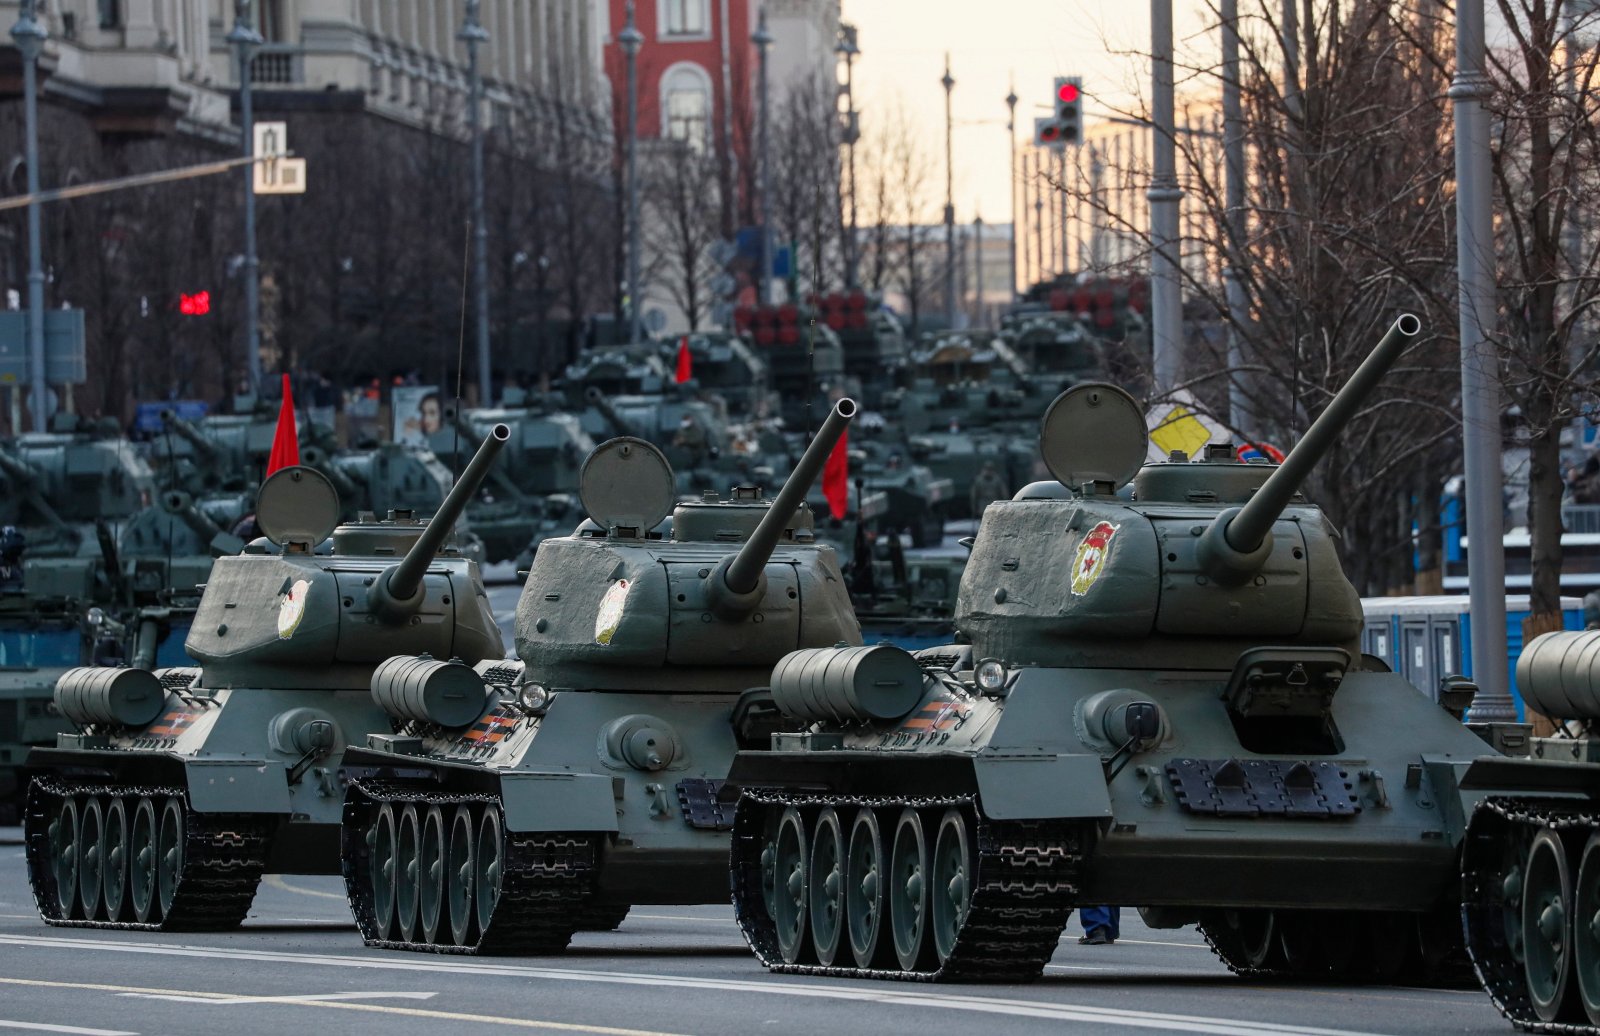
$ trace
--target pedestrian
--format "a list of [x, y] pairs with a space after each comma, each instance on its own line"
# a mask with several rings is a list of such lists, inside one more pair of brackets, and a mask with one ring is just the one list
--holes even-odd
[[1079, 908], [1080, 920], [1084, 929], [1084, 935], [1077, 941], [1083, 945], [1111, 945], [1120, 937], [1120, 907], [1085, 906]]
[[984, 509], [989, 503], [1007, 498], [1009, 494], [1006, 482], [993, 461], [986, 461], [971, 487], [970, 496], [973, 517], [981, 517]]

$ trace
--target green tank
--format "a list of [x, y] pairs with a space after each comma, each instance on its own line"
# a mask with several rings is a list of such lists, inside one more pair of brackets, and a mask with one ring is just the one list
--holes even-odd
[[964, 641], [911, 654], [884, 647], [870, 668], [844, 648], [795, 652], [776, 666], [769, 685], [779, 711], [806, 731], [775, 734], [770, 751], [740, 752], [729, 774], [729, 793], [739, 790], [731, 859], [736, 918], [758, 957], [773, 970], [893, 978], [1012, 981], [1036, 978], [1055, 950], [1070, 912], [1079, 904], [1138, 906], [1154, 928], [1196, 924], [1229, 968], [1248, 975], [1383, 981], [1461, 981], [1466, 974], [1457, 914], [1464, 769], [1492, 751], [1475, 733], [1359, 648], [1363, 609], [1340, 564], [1333, 528], [1297, 489], [1399, 354], [1421, 333], [1417, 318], [1403, 315], [1280, 467], [1238, 463], [1228, 448], [1147, 465], [1143, 413], [1131, 397], [1109, 384], [1080, 385], [1057, 398], [1042, 421], [1041, 451], [1056, 481], [1035, 483], [984, 511], [953, 616]]
[[1600, 1034], [1600, 736], [1594, 723], [1600, 719], [1600, 630], [1547, 632], [1528, 643], [1516, 663], [1516, 688], [1526, 707], [1558, 724], [1552, 736], [1529, 737], [1529, 724], [1497, 724], [1490, 728], [1523, 743], [1522, 758], [1485, 760], [1468, 769], [1463, 782], [1491, 792], [1470, 811], [1463, 866], [1463, 913], [1468, 947], [1478, 978], [1498, 1008], [1519, 1030]]
[[731, 415], [742, 417], [752, 414], [768, 395], [767, 365], [744, 340], [735, 335], [719, 332], [694, 332], [662, 341], [659, 345], [661, 361], [669, 369], [675, 371], [679, 349], [686, 343], [691, 359], [691, 379], [689, 383], [695, 390], [712, 395], [721, 400]]
[[25, 785], [22, 767], [30, 747], [51, 743], [57, 734], [71, 728], [51, 707], [55, 678], [84, 661], [83, 605], [72, 593], [84, 591], [89, 573], [64, 571], [63, 564], [86, 570], [87, 564], [83, 559], [61, 559], [56, 562], [24, 563], [14, 529], [0, 531], [0, 825], [18, 822]]
[[408, 656], [388, 660], [373, 674], [372, 691], [394, 721], [394, 733], [376, 733], [343, 760], [353, 781], [345, 801], [343, 844], [346, 888], [366, 943], [396, 949], [471, 953], [558, 952], [577, 930], [614, 928], [632, 905], [726, 901], [729, 814], [717, 794], [735, 751], [765, 743], [778, 716], [761, 686], [775, 661], [798, 648], [861, 642], [834, 552], [816, 542], [804, 496], [854, 412], [854, 403], [842, 400], [778, 494], [769, 503], [752, 487], [675, 506], [674, 475], [659, 449], [628, 436], [603, 443], [585, 462], [581, 493], [589, 517], [572, 536], [545, 541], [538, 553], [516, 610], [517, 661], [493, 663]]
[[[443, 547], [453, 525], [511, 432], [496, 427], [431, 523], [412, 519], [337, 524], [341, 506], [331, 483], [310, 468], [288, 467], [270, 477], [258, 494], [257, 520], [276, 550], [257, 540], [242, 554], [215, 560], [184, 647], [198, 665], [155, 670], [92, 666], [70, 670], [55, 683], [54, 705], [77, 728], [27, 758], [34, 775], [24, 819], [28, 874], [38, 909], [48, 924], [170, 930], [226, 930], [244, 919], [262, 873], [337, 873], [341, 792], [338, 770], [344, 745], [390, 727], [389, 717], [368, 691], [374, 669], [402, 647], [475, 663], [503, 656], [501, 639], [476, 565]], [[332, 553], [316, 552], [331, 533]]]

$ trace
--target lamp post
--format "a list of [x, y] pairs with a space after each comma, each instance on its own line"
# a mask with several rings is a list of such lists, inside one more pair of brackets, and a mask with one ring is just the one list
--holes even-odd
[[1184, 194], [1176, 178], [1172, 0], [1151, 0], [1153, 89], [1152, 94], [1152, 176], [1147, 192], [1152, 235], [1151, 278], [1151, 323], [1153, 387], [1157, 395], [1172, 390], [1177, 380], [1180, 357], [1182, 318], [1178, 259], [1179, 231], [1179, 205]]
[[1227, 353], [1229, 373], [1229, 423], [1237, 434], [1254, 434], [1244, 385], [1242, 324], [1246, 317], [1247, 307], [1240, 269], [1246, 232], [1244, 130], [1241, 94], [1237, 0], [1221, 0], [1223, 81], [1222, 98], [1224, 120], [1225, 220], [1224, 281], [1229, 320]]
[[27, 207], [28, 250], [29, 254], [27, 327], [30, 388], [30, 406], [33, 429], [39, 432], [46, 431], [47, 392], [44, 341], [44, 277], [42, 265], [41, 220], [40, 205], [37, 199], [39, 189], [37, 66], [48, 33], [34, 15], [35, 0], [20, 0], [18, 20], [10, 31], [23, 59], [25, 106], [25, 154], [27, 189], [32, 198]]
[[488, 406], [493, 404], [490, 362], [490, 333], [488, 303], [488, 268], [484, 173], [484, 145], [482, 120], [483, 84], [479, 59], [479, 48], [489, 37], [480, 20], [481, 0], [466, 0], [463, 24], [457, 36], [467, 47], [469, 84], [468, 117], [472, 157], [471, 210], [474, 256], [473, 280], [478, 377], [480, 405]]
[[[259, 323], [259, 263], [256, 244], [256, 217], [254, 187], [255, 165], [247, 162], [243, 167], [245, 250], [243, 268], [245, 295], [245, 345], [250, 395], [259, 399], [262, 380]], [[235, 0], [235, 24], [225, 39], [236, 47], [237, 54], [243, 155], [253, 157], [252, 49], [262, 42], [262, 36], [254, 29], [250, 0]]]
[[945, 91], [946, 127], [946, 203], [944, 211], [944, 222], [946, 233], [947, 259], [945, 283], [946, 309], [946, 326], [953, 329], [956, 322], [956, 247], [953, 198], [953, 142], [952, 93], [955, 82], [950, 71], [949, 55], [946, 51], [944, 73], [940, 81]]
[[639, 199], [636, 156], [637, 148], [637, 55], [645, 37], [635, 27], [633, 1], [629, 0], [625, 9], [625, 26], [617, 37], [626, 59], [627, 121], [626, 168], [628, 205], [628, 310], [629, 342], [641, 341], [640, 271]]
[[973, 326], [981, 328], [986, 326], [984, 303], [983, 236], [984, 222], [980, 214], [974, 217], [974, 289]]
[[1017, 270], [1019, 224], [1016, 200], [1018, 187], [1017, 162], [1017, 149], [1015, 141], [1015, 109], [1018, 99], [1012, 84], [1005, 99], [1008, 110], [1007, 130], [1008, 134], [1008, 146], [1010, 153], [1011, 189], [1010, 194], [1012, 227], [1010, 245], [1010, 289], [1008, 301], [1014, 300], [1017, 294], [1018, 268]]
[[1484, 0], [1460, 0], [1456, 7], [1456, 71], [1448, 91], [1454, 110], [1461, 385], [1467, 530], [1471, 538], [1469, 560], [1469, 600], [1473, 620], [1472, 661], [1477, 690], [1466, 717], [1472, 722], [1515, 721], [1515, 707], [1507, 689], [1501, 452], [1498, 358], [1490, 336], [1496, 314], [1488, 115], [1481, 102], [1493, 92], [1485, 71]]
[[768, 30], [766, 10], [764, 4], [760, 10], [757, 30], [752, 34], [751, 41], [758, 49], [759, 135], [759, 191], [761, 198], [760, 214], [761, 222], [759, 267], [758, 302], [764, 304], [769, 303], [772, 277], [773, 245], [771, 233], [769, 97], [768, 64], [768, 52], [774, 38]]
[[859, 137], [858, 116], [853, 103], [853, 59], [859, 52], [856, 26], [841, 23], [839, 42], [835, 51], [844, 57], [846, 71], [845, 90], [847, 109], [845, 126], [847, 151], [849, 200], [848, 231], [845, 250], [846, 272], [846, 287], [853, 290], [858, 286], [858, 239], [855, 146]]

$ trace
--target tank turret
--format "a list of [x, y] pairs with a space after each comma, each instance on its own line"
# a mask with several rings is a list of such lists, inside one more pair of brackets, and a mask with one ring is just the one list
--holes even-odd
[[196, 427], [189, 421], [179, 416], [174, 410], [166, 409], [160, 415], [164, 429], [176, 434], [187, 442], [202, 465], [212, 465], [218, 463], [223, 457], [222, 451]]
[[[510, 429], [496, 425], [431, 521], [397, 510], [384, 519], [338, 524], [342, 506], [332, 484], [313, 468], [294, 466], [273, 473], [257, 494], [257, 520], [266, 538], [213, 563], [183, 647], [193, 663], [147, 672], [106, 667], [75, 668], [56, 684], [55, 705], [78, 729], [29, 754], [28, 766], [37, 773], [26, 815], [30, 879], [42, 917], [51, 924], [219, 931], [239, 924], [269, 863], [290, 873], [332, 873], [338, 865], [334, 849], [340, 814], [339, 769], [345, 746], [394, 727], [381, 699], [371, 693], [382, 662], [403, 651], [426, 652], [451, 674], [505, 662], [502, 642], [477, 565], [445, 545], [454, 524], [508, 438]], [[423, 700], [434, 713], [471, 720], [489, 705], [484, 681], [427, 680]], [[83, 879], [78, 864], [94, 868], [128, 845], [128, 865]], [[183, 516], [185, 500], [176, 494], [161, 503]], [[394, 691], [403, 702], [412, 683], [401, 674]], [[160, 618], [145, 610], [140, 626]]]
[[[517, 661], [466, 665], [419, 658], [390, 659], [374, 674], [370, 689], [396, 725], [345, 756], [349, 787], [342, 840], [347, 888], [367, 942], [391, 948], [458, 952], [559, 952], [576, 931], [615, 927], [632, 904], [724, 902], [727, 894], [728, 819], [716, 795], [738, 747], [765, 744], [781, 718], [767, 685], [774, 663], [792, 651], [861, 642], [833, 548], [816, 542], [804, 497], [856, 411], [852, 400], [841, 400], [785, 484], [769, 502], [753, 485], [678, 502], [674, 472], [661, 450], [641, 439], [621, 437], [598, 446], [584, 462], [580, 495], [589, 516], [572, 535], [542, 542], [517, 607]], [[450, 818], [449, 837], [474, 840], [478, 868], [431, 868], [418, 853], [436, 813]], [[885, 668], [864, 666], [849, 699], [877, 708]], [[494, 704], [473, 724], [454, 705], [487, 685]], [[420, 898], [392, 879], [417, 867], [430, 884]], [[414, 903], [451, 903], [426, 918]], [[419, 821], [424, 832], [419, 842], [403, 833]]]
[[598, 412], [612, 429], [613, 436], [620, 436], [640, 437], [638, 430], [614, 408], [605, 393], [599, 387], [591, 386], [585, 390], [584, 398], [589, 407]]

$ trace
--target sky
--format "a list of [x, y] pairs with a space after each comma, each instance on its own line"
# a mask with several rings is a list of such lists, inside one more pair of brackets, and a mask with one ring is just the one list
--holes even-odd
[[[1148, 63], [1135, 54], [1149, 50], [1149, 5], [1142, 0], [842, 0], [843, 19], [857, 26], [860, 53], [854, 64], [855, 97], [864, 135], [874, 131], [873, 119], [891, 107], [904, 112], [925, 131], [929, 156], [938, 162], [936, 181], [943, 185], [944, 53], [950, 53], [954, 131], [954, 191], [957, 222], [969, 222], [978, 213], [989, 223], [1010, 222], [1010, 157], [1006, 142], [1006, 96], [1014, 78], [1017, 96], [1016, 121], [1019, 142], [1031, 138], [1034, 116], [1049, 114], [1053, 77], [1077, 75], [1084, 80], [1086, 121], [1093, 123], [1097, 109], [1128, 110], [1148, 88]], [[1206, 44], [1204, 0], [1174, 0], [1177, 48]]]

